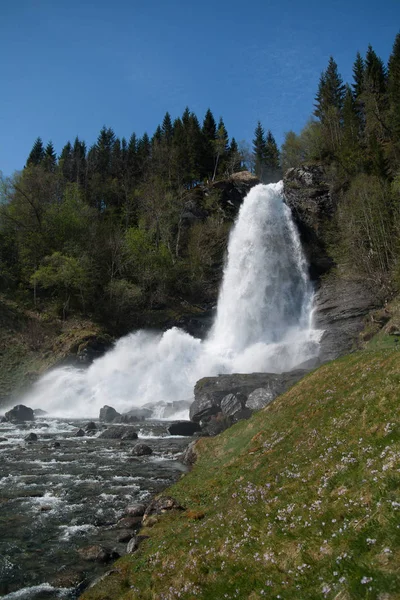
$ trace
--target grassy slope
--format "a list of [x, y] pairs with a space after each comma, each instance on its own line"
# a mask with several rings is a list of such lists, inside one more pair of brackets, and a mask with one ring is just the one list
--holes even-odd
[[200, 439], [197, 446], [199, 457], [194, 469], [168, 491], [186, 507], [188, 511], [161, 516], [156, 525], [141, 532], [150, 536], [136, 554], [125, 556], [117, 562], [111, 575], [83, 595], [84, 600], [201, 598], [205, 600], [276, 598], [329, 599], [343, 600], [364, 598], [384, 600], [400, 598], [400, 350], [390, 348], [358, 352], [323, 366], [300, 382], [268, 407], [213, 439]]

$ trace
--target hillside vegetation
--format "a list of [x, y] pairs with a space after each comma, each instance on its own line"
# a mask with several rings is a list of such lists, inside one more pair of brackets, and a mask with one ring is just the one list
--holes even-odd
[[201, 598], [205, 600], [277, 598], [338, 599], [342, 600], [363, 598], [386, 600], [400, 598], [400, 393], [400, 353], [391, 347], [382, 350], [368, 349], [352, 354], [320, 367], [248, 421], [242, 421], [216, 438], [198, 440], [196, 447], [198, 458], [193, 470], [167, 492], [175, 497], [187, 510], [161, 516], [152, 528], [143, 529], [141, 533], [148, 536], [135, 555], [128, 555], [118, 561], [108, 576], [81, 597], [85, 600], [156, 600]]

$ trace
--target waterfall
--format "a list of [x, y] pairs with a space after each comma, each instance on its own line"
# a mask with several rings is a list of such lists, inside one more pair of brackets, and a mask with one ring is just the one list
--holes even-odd
[[155, 414], [160, 414], [159, 407], [162, 403], [191, 399], [194, 385], [199, 378], [221, 373], [244, 372], [284, 372], [317, 355], [319, 332], [311, 328], [312, 289], [308, 279], [306, 263], [290, 211], [284, 202], [281, 183], [255, 186], [245, 198], [230, 236], [227, 261], [220, 292], [215, 323], [204, 342], [175, 327], [159, 335], [141, 330], [121, 338], [110, 351], [96, 361], [87, 369], [65, 367], [51, 370], [37, 382], [23, 403], [35, 408], [41, 408], [56, 416], [82, 417], [97, 416], [100, 408], [106, 403], [121, 412], [140, 406], [154, 407]]

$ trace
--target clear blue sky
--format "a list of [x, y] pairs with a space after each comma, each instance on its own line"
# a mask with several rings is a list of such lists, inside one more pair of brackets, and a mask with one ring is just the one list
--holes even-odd
[[7, 175], [23, 166], [36, 137], [41, 136], [45, 144], [51, 138], [58, 154], [66, 142], [77, 135], [89, 145], [94, 143], [102, 125], [111, 126], [119, 137], [129, 137], [134, 130], [140, 136], [145, 130], [151, 135], [168, 109], [173, 118], [181, 115], [186, 105], [202, 120], [208, 106], [216, 118], [222, 115], [230, 135], [250, 143], [257, 120], [273, 132], [279, 144], [287, 130], [299, 131], [310, 116], [320, 74], [326, 67], [330, 55], [334, 56], [344, 80], [350, 81], [352, 66], [357, 50], [364, 54], [369, 42], [386, 63], [396, 34], [400, 29], [400, 0], [394, 0], [239, 0], [203, 0], [196, 4], [185, 0], [104, 0], [58, 2], [53, 0], [2, 0], [0, 4], [0, 170]]

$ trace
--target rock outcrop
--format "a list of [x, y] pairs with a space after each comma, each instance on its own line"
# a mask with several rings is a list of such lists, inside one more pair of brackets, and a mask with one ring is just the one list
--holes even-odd
[[326, 240], [326, 228], [333, 216], [336, 205], [324, 167], [320, 165], [312, 165], [289, 169], [284, 176], [284, 191], [286, 202], [291, 210], [299, 231], [305, 253], [310, 266], [310, 275], [312, 280], [316, 280], [333, 266], [333, 262], [327, 253]]
[[382, 301], [367, 284], [362, 281], [357, 281], [331, 276], [322, 281], [315, 297], [314, 327], [324, 330], [320, 343], [320, 349], [319, 360], [324, 363], [348, 352], [352, 349], [359, 334], [365, 326], [365, 317], [369, 312], [382, 305]]
[[240, 418], [246, 418], [250, 415], [255, 405], [253, 393], [257, 390], [257, 408], [261, 408], [267, 404], [273, 399], [284, 392], [308, 372], [304, 370], [298, 370], [281, 374], [263, 373], [220, 375], [216, 377], [206, 377], [197, 382], [194, 391], [195, 399], [190, 408], [190, 416], [191, 420], [198, 423], [205, 424], [214, 416], [220, 414], [229, 421], [234, 422]]

